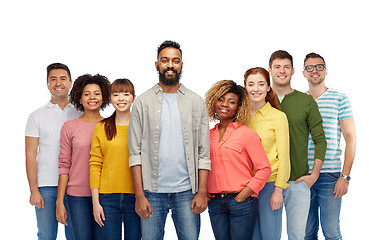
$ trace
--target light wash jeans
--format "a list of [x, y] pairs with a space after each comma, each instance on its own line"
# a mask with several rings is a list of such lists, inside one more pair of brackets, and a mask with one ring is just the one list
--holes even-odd
[[[39, 240], [54, 240], [57, 238], [58, 226], [58, 222], [56, 219], [56, 208], [57, 190], [57, 186], [52, 186], [48, 187], [39, 187], [39, 190], [44, 200], [45, 205], [44, 209], [39, 209], [35, 207], [37, 222], [38, 231], [37, 235]], [[74, 240], [74, 236], [69, 212], [68, 203], [65, 196], [64, 201], [65, 207], [67, 211], [67, 220], [68, 226], [65, 226], [65, 236], [67, 240]]]
[[282, 217], [283, 207], [277, 210], [273, 211], [271, 209], [270, 203], [270, 199], [274, 191], [275, 187], [275, 182], [267, 182], [264, 187], [259, 193], [258, 198], [259, 214], [256, 221], [254, 231], [253, 240], [278, 240], [281, 238], [282, 222]]
[[335, 199], [334, 189], [337, 181], [340, 176], [340, 172], [334, 173], [321, 173], [317, 181], [311, 188], [311, 200], [309, 213], [306, 230], [305, 240], [313, 240], [318, 239], [319, 221], [319, 216], [318, 211], [320, 214], [320, 223], [322, 227], [322, 231], [326, 239], [333, 240], [341, 240], [342, 238], [340, 230], [340, 222], [339, 218], [340, 214], [342, 198]]
[[190, 190], [182, 192], [174, 193], [158, 193], [145, 191], [145, 195], [151, 206], [152, 212], [152, 216], [141, 220], [142, 240], [163, 240], [165, 223], [167, 215], [170, 208], [172, 211], [172, 217], [175, 227], [178, 239], [181, 240], [198, 240], [200, 229], [200, 215], [192, 212], [191, 205], [193, 199], [195, 195]]
[[287, 232], [289, 240], [303, 240], [305, 235], [306, 224], [308, 216], [310, 204], [310, 190], [303, 181], [296, 184], [292, 180], [287, 182], [291, 185], [286, 189], [284, 191], [284, 203], [286, 211], [287, 221]]

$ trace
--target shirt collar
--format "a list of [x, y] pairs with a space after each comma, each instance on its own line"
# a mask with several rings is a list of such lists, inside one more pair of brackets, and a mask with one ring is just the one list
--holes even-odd
[[270, 103], [268, 102], [266, 102], [266, 103], [262, 108], [257, 111], [258, 112], [262, 113], [260, 114], [264, 116], [267, 114], [267, 113], [272, 107]]
[[[240, 127], [241, 125], [242, 127], [242, 124], [238, 122], [234, 122], [230, 124], [229, 124], [227, 128], [232, 127], [230, 128], [236, 129]], [[214, 129], [218, 129], [218, 127], [220, 123], [217, 123], [214, 127]]]
[[[183, 95], [187, 94], [186, 93], [187, 88], [182, 84], [180, 84], [180, 86], [178, 90], [177, 89], [177, 94], [178, 92], [181, 93]], [[154, 87], [155, 94], [158, 94], [160, 91], [163, 92], [163, 90], [161, 86], [157, 83]]]
[[[61, 109], [58, 104], [54, 104], [50, 101], [45, 105], [49, 108], [57, 108], [61, 110]], [[73, 107], [71, 103], [70, 103], [63, 109], [66, 109], [72, 107]]]

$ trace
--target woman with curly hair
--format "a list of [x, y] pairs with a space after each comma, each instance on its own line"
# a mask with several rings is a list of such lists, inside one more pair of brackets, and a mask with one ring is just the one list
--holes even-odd
[[270, 85], [270, 80], [269, 73], [265, 68], [255, 67], [247, 70], [244, 76], [244, 82], [246, 91], [251, 101], [252, 110], [250, 128], [257, 132], [261, 139], [263, 147], [267, 155], [271, 165], [272, 173], [263, 189], [259, 193], [258, 201], [259, 211], [258, 218], [255, 225], [253, 240], [264, 239], [268, 240], [281, 238], [282, 213], [283, 199], [283, 190], [289, 186], [288, 182], [290, 175], [289, 138], [289, 134], [288, 121], [286, 115], [280, 109], [279, 102]]
[[210, 88], [206, 94], [205, 99], [210, 119], [219, 121], [214, 128], [210, 130], [210, 148], [211, 168], [208, 179], [208, 195], [210, 199], [208, 206], [208, 210], [214, 235], [217, 240], [230, 239], [252, 239], [255, 221], [257, 216], [257, 197], [259, 192], [263, 187], [271, 173], [270, 164], [261, 144], [261, 141], [257, 133], [246, 126], [249, 122], [250, 118], [250, 106], [243, 87], [230, 80], [223, 80], [216, 83]]
[[90, 183], [95, 221], [101, 226], [102, 233], [104, 240], [115, 240], [122, 239], [122, 220], [124, 224], [124, 239], [129, 240], [137, 240], [141, 239], [140, 217], [135, 211], [135, 198], [133, 182], [131, 172], [129, 166], [128, 135], [128, 130], [130, 115], [130, 108], [135, 98], [135, 93], [134, 86], [130, 80], [126, 79], [117, 79], [112, 84], [110, 88], [110, 93], [111, 103], [115, 110], [113, 114], [96, 125], [92, 138], [91, 144], [90, 173]]
[[101, 230], [98, 224], [94, 221], [92, 201], [89, 180], [89, 165], [91, 142], [91, 138], [95, 127], [103, 118], [100, 114], [100, 110], [104, 109], [110, 102], [109, 88], [110, 84], [107, 78], [98, 74], [94, 76], [87, 74], [77, 78], [69, 95], [70, 101], [78, 110], [84, 112], [81, 117], [65, 122], [61, 130], [60, 139], [59, 170], [59, 176], [56, 217], [59, 222], [65, 225], [66, 213], [63, 201], [66, 189], [67, 190], [68, 200], [72, 224], [76, 240], [84, 239], [88, 240], [95, 239], [102, 239]]

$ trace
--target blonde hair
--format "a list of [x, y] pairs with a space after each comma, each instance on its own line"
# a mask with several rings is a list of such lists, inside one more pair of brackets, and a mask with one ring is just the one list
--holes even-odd
[[238, 97], [238, 109], [235, 115], [234, 120], [248, 126], [250, 122], [251, 105], [249, 99], [245, 93], [245, 89], [241, 86], [231, 80], [222, 80], [217, 82], [209, 89], [205, 95], [205, 101], [208, 112], [209, 119], [212, 121], [220, 120], [215, 111], [215, 103], [224, 95], [228, 93], [235, 93]]

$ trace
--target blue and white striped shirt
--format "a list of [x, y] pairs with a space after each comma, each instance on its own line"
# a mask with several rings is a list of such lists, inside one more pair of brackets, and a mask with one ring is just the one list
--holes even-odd
[[[353, 118], [353, 114], [349, 100], [345, 94], [338, 92], [333, 89], [329, 88], [326, 92], [316, 99], [323, 122], [323, 127], [325, 132], [327, 144], [327, 149], [325, 157], [323, 166], [321, 172], [341, 172], [341, 161], [340, 157], [342, 153], [340, 146], [341, 133], [340, 120], [348, 118]], [[314, 161], [314, 150], [315, 146], [310, 135], [309, 134], [308, 153], [308, 157], [309, 171], [311, 172], [313, 167]]]

